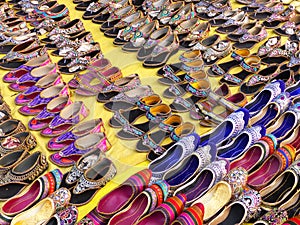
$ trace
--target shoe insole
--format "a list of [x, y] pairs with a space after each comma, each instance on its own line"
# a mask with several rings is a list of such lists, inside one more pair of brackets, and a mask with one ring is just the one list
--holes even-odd
[[219, 26], [223, 24], [228, 20], [226, 19], [212, 19], [208, 22], [212, 25], [210, 26]]
[[54, 56], [59, 56], [59, 50], [57, 50], [57, 48], [56, 44], [48, 43], [46, 45], [47, 49], [51, 50], [55, 50], [56, 51], [52, 51], [51, 54]]
[[75, 71], [71, 72], [70, 72], [68, 67], [61, 67], [63, 68], [59, 68], [59, 70], [61, 73], [68, 74], [73, 74], [84, 70], [86, 68], [80, 68], [78, 67]]
[[105, 13], [107, 14], [102, 14], [99, 16], [94, 17], [92, 21], [92, 22], [101, 24], [102, 23], [104, 22], [109, 18], [110, 14], [111, 13]]
[[295, 120], [295, 116], [292, 114], [288, 114], [284, 119], [283, 123], [281, 124], [279, 128], [278, 128], [274, 131], [272, 131], [272, 134], [278, 139], [286, 135], [287, 133], [287, 132], [291, 131], [292, 127], [293, 128], [296, 121]]
[[[143, 134], [141, 136], [145, 133], [151, 130], [155, 127], [159, 125], [156, 123], [150, 122], [152, 121], [148, 121], [140, 124], [132, 125], [136, 128], [140, 130]], [[124, 139], [130, 139], [128, 140], [137, 139], [140, 137], [137, 137], [137, 136], [127, 132], [123, 130], [122, 130], [117, 133], [117, 136]]]
[[267, 56], [261, 59], [262, 64], [263, 63], [268, 64], [282, 64], [284, 62], [289, 60], [287, 58], [282, 56], [276, 57], [269, 57]]
[[233, 204], [231, 207], [229, 212], [227, 216], [226, 217], [222, 222], [218, 223], [218, 225], [229, 225], [242, 224], [240, 223], [244, 221], [243, 220], [245, 213], [245, 208], [240, 204]]
[[243, 81], [239, 84], [229, 81], [223, 78], [219, 81], [222, 83], [226, 83], [230, 85], [231, 86], [239, 86], [251, 73], [245, 70], [243, 70], [238, 73], [232, 75], [240, 79], [241, 80]]
[[135, 104], [124, 101], [110, 101], [104, 104], [104, 108], [105, 108], [110, 111], [117, 111], [121, 109], [122, 109], [126, 110], [134, 106], [134, 105]]
[[231, 170], [238, 167], [242, 167], [249, 172], [254, 166], [258, 163], [262, 153], [262, 150], [257, 146], [253, 147], [251, 147], [251, 149], [247, 151], [243, 157], [238, 160], [234, 161], [235, 162], [230, 163], [230, 170]]
[[[158, 81], [163, 84], [169, 85], [176, 84], [176, 82], [171, 79], [170, 79], [166, 77], [161, 77], [163, 78], [159, 78]], [[180, 75], [176, 75], [180, 81], [178, 82], [182, 82], [183, 81], [185, 76], [186, 76], [186, 73]]]
[[238, 42], [237, 42], [233, 44], [233, 47], [239, 49], [252, 49], [250, 48], [254, 47], [255, 43], [256, 44], [258, 43], [254, 41], [249, 41], [245, 42], [242, 43]]
[[73, 189], [70, 189], [71, 193], [72, 193], [70, 201], [70, 204], [72, 204], [76, 206], [84, 205], [91, 201], [94, 196], [98, 190], [100, 190], [100, 188], [98, 189], [90, 189], [86, 190], [82, 193], [78, 194], [74, 194], [73, 191]]
[[59, 67], [65, 67], [70, 63], [71, 63], [72, 60], [71, 59], [67, 59], [63, 58], [64, 59], [59, 60], [57, 64]]
[[[275, 108], [271, 107], [270, 106], [267, 110], [267, 112], [263, 115], [261, 119], [257, 121], [253, 124], [251, 125], [253, 126], [262, 125], [260, 126], [265, 126], [275, 118], [277, 114], [277, 110]], [[272, 106], [274, 106], [273, 104]]]
[[175, 173], [170, 177], [166, 179], [169, 185], [173, 186], [177, 186], [190, 179], [192, 174], [196, 171], [199, 165], [199, 159], [196, 157], [191, 157], [190, 160], [185, 163], [186, 164], [182, 166], [179, 171], [174, 171]]
[[[176, 89], [177, 89], [179, 90], [177, 93], [177, 90], [176, 91], [176, 93], [174, 93], [174, 92], [170, 90], [170, 88], [165, 89], [164, 93], [163, 91], [163, 96], [167, 98], [176, 98], [177, 96], [181, 96], [185, 94], [186, 92], [186, 88], [189, 84], [190, 83], [186, 83], [182, 84], [176, 85]], [[180, 95], [178, 92], [182, 93]]]
[[178, 51], [173, 51], [171, 52], [164, 52], [154, 57], [148, 58], [144, 61], [143, 66], [146, 67], [158, 67], [162, 66], [168, 61], [169, 57], [170, 57]]
[[279, 161], [276, 157], [272, 157], [268, 159], [270, 160], [265, 161], [265, 163], [256, 171], [248, 176], [248, 185], [252, 186], [256, 186], [265, 184], [269, 182], [279, 171], [281, 166]]
[[271, 93], [269, 91], [265, 93], [260, 95], [260, 97], [257, 97], [255, 101], [251, 101], [251, 103], [247, 104], [245, 107], [250, 113], [258, 111], [262, 109], [266, 104], [267, 103], [268, 103], [271, 97]]
[[0, 63], [0, 68], [4, 69], [9, 70], [15, 69], [26, 63], [26, 61], [22, 61], [24, 60], [20, 61], [13, 61], [4, 63]]
[[[173, 111], [178, 112], [185, 112], [190, 110], [190, 108], [188, 108], [181, 104], [174, 102], [170, 105], [170, 106]], [[194, 95], [190, 97], [185, 99], [185, 100], [189, 102], [193, 105], [194, 105], [200, 100], [204, 98], [196, 96], [194, 96]]]
[[225, 148], [223, 148], [220, 150], [218, 150], [218, 156], [225, 158], [233, 158], [239, 155], [244, 151], [246, 150], [247, 145], [249, 142], [249, 135], [244, 133], [244, 134], [239, 135], [239, 137], [234, 140], [233, 144]]
[[[183, 64], [182, 62], [178, 62], [180, 63], [170, 64], [166, 65], [171, 68], [174, 73], [175, 74], [179, 72], [180, 70], [181, 72], [181, 68]], [[163, 76], [165, 73], [165, 72], [164, 68], [162, 68], [158, 70], [157, 73], [159, 76]]]
[[225, 34], [233, 32], [239, 28], [239, 26], [237, 25], [232, 25], [224, 27], [219, 27], [215, 30], [220, 33]]
[[[241, 92], [247, 95], [255, 95], [261, 88], [265, 86], [265, 84], [260, 84], [249, 86], [248, 87], [246, 83], [243, 83], [240, 87]], [[260, 105], [263, 106], [265, 105]]]
[[262, 200], [265, 202], [271, 203], [275, 203], [281, 200], [285, 195], [287, 193], [290, 191], [295, 183], [295, 177], [292, 173], [288, 173], [280, 183], [276, 189], [271, 191], [270, 193], [264, 196], [262, 196]]
[[273, 29], [277, 27], [281, 22], [282, 21], [275, 20], [270, 22], [264, 21], [263, 24], [264, 25], [268, 28], [272, 28]]
[[0, 54], [6, 54], [10, 51], [11, 51], [12, 48], [16, 46], [12, 44], [10, 45], [4, 45], [0, 46]]
[[[128, 122], [131, 123], [135, 122], [136, 120], [137, 119], [144, 114], [145, 114], [145, 111], [139, 109], [135, 109], [131, 111], [127, 111], [123, 113], [121, 114], [123, 114], [126, 119], [127, 117]], [[122, 127], [122, 124], [117, 120], [113, 117], [112, 117], [109, 122], [111, 125], [112, 126], [118, 128], [118, 127]]]
[[249, 15], [250, 18], [254, 20], [264, 20], [268, 17], [271, 16], [271, 13], [266, 12], [260, 13], [258, 13], [254, 12], [254, 13]]
[[112, 224], [117, 225], [130, 224], [134, 224], [142, 215], [148, 211], [148, 196], [147, 198], [146, 194], [141, 194], [136, 198], [135, 198], [134, 202], [131, 203], [130, 207], [126, 210], [120, 213], [116, 216], [111, 219], [110, 222]]
[[[169, 136], [167, 132], [160, 130], [159, 131], [152, 133], [149, 134], [150, 139], [155, 143], [155, 144], [160, 145], [163, 140], [167, 137]], [[143, 140], [141, 139], [140, 139], [137, 144], [136, 147], [137, 150], [142, 151], [147, 151], [151, 149], [146, 145], [143, 144]], [[177, 126], [180, 124], [175, 124], [177, 125], [173, 125], [173, 126]]]
[[233, 34], [229, 34], [227, 35], [228, 39], [230, 39], [232, 41], [237, 42], [239, 39], [240, 38], [244, 35], [242, 34], [237, 34], [231, 33]]
[[141, 220], [138, 224], [141, 225], [155, 225], [166, 224], [167, 219], [166, 218], [165, 213], [164, 213], [161, 211], [155, 211], [155, 212], [150, 215], [152, 216], [148, 216]]
[[214, 178], [212, 177], [214, 177], [211, 171], [207, 170], [205, 170], [201, 172], [201, 173], [197, 178], [197, 180], [181, 191], [186, 194], [187, 200], [187, 201], [191, 201], [196, 198], [200, 198], [209, 188], [213, 183], [212, 183]]
[[209, 142], [213, 143], [217, 143], [228, 137], [231, 132], [233, 128], [232, 123], [230, 122], [224, 122], [226, 123], [221, 123], [220, 126], [213, 130], [212, 133], [209, 134], [201, 137], [201, 146], [203, 146], [207, 144]]
[[[217, 64], [217, 66], [221, 68], [224, 72], [224, 74], [228, 72], [230, 68], [236, 65], [238, 65], [238, 61], [234, 60], [220, 64]], [[209, 74], [213, 76], [222, 76], [218, 74], [213, 71], [211, 67], [210, 67], [207, 72]]]
[[110, 91], [112, 92], [103, 93], [99, 93], [97, 97], [97, 101], [103, 103], [109, 100], [113, 97], [120, 93], [121, 92], [114, 91]]
[[28, 191], [20, 196], [13, 199], [7, 202], [3, 205], [2, 210], [4, 213], [8, 213], [13, 214], [22, 212], [35, 202], [40, 193], [40, 184], [37, 180], [30, 188]]
[[136, 150], [139, 152], [150, 152], [151, 148], [148, 146], [143, 144], [143, 140], [141, 139], [137, 142], [136, 146]]
[[133, 190], [133, 188], [129, 185], [122, 185], [113, 190], [108, 194], [103, 197], [99, 202], [98, 206], [97, 207], [97, 211], [104, 214], [112, 214], [112, 213], [120, 210], [126, 206], [131, 197], [134, 195]]
[[241, 8], [242, 11], [247, 12], [254, 12], [260, 7], [253, 7], [245, 6]]
[[10, 182], [10, 183], [0, 186], [0, 200], [6, 200], [18, 194], [21, 190], [27, 186], [28, 185], [18, 183]]

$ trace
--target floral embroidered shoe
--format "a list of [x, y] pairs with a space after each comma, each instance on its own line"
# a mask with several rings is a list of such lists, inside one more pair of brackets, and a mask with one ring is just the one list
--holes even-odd
[[28, 121], [28, 128], [31, 130], [41, 130], [47, 128], [52, 119], [60, 112], [63, 108], [72, 103], [69, 96], [59, 96], [56, 98], [52, 99], [42, 111], [37, 115]]
[[157, 0], [153, 1], [149, 0], [147, 0], [143, 2], [142, 7], [145, 12], [153, 18], [157, 17], [161, 11], [166, 7], [164, 6], [167, 6], [171, 3], [167, 0]]
[[91, 133], [96, 133], [105, 131], [103, 124], [103, 122], [101, 118], [98, 119], [90, 120], [79, 124], [75, 126], [72, 130], [65, 133], [57, 137], [50, 139], [47, 145], [48, 150], [55, 151], [60, 150], [66, 147], [71, 144], [79, 138], [83, 136], [85, 136]]
[[98, 148], [100, 151], [104, 152], [109, 150], [111, 146], [109, 142], [104, 133], [91, 133], [89, 134], [81, 137], [76, 140], [68, 146], [61, 150], [61, 151], [54, 153], [49, 157], [50, 161], [56, 165], [63, 167], [68, 167], [73, 165], [85, 154], [92, 151], [93, 150]]
[[58, 212], [51, 217], [45, 224], [46, 225], [72, 225], [76, 223], [78, 216], [78, 210], [76, 206], [70, 206]]
[[70, 128], [81, 121], [88, 116], [89, 112], [89, 109], [85, 106], [83, 102], [79, 101], [71, 104], [64, 108], [59, 114], [55, 116], [49, 124], [49, 127], [41, 131], [41, 135], [49, 137], [57, 136], [68, 130]]
[[93, 2], [92, 1], [86, 9], [82, 17], [82, 18], [86, 20], [90, 20], [97, 16], [97, 15], [101, 13], [101, 11], [105, 9], [108, 6], [109, 2], [108, 0], [100, 0], [102, 1]]
[[32, 182], [48, 168], [48, 164], [45, 156], [41, 154], [42, 153], [38, 151], [31, 154], [23, 159], [9, 171], [6, 174], [0, 181], [0, 186], [1, 192], [0, 199], [5, 200], [16, 195], [17, 194]]
[[248, 33], [245, 34], [239, 38], [238, 43], [235, 43], [233, 46], [239, 49], [245, 49], [243, 48], [251, 49], [257, 43], [267, 38], [267, 32], [265, 28], [261, 25], [260, 26], [254, 27], [250, 29]]
[[230, 41], [226, 40], [221, 40], [207, 49], [206, 50], [203, 54], [203, 60], [205, 63], [205, 65], [212, 65], [218, 61], [220, 59], [225, 57], [231, 52], [232, 48]]
[[82, 31], [84, 30], [84, 26], [82, 22], [78, 19], [74, 19], [68, 23], [59, 27], [57, 27], [51, 30], [47, 35], [51, 40], [53, 38], [50, 36], [61, 34], [69, 34], [77, 32]]
[[193, 3], [189, 3], [184, 6], [170, 19], [169, 24], [169, 25], [173, 26], [177, 26], [178, 25], [182, 22], [186, 20], [190, 20], [192, 18], [196, 16], [195, 9], [194, 10], [194, 5]]
[[[172, 146], [164, 153], [158, 158], [153, 161], [149, 164], [149, 169], [153, 170], [152, 171], [152, 179], [151, 177], [152, 182], [154, 182], [163, 178], [163, 177], [166, 172], [173, 167], [184, 158], [189, 155], [193, 153], [198, 147], [200, 141], [200, 137], [196, 134], [194, 133], [185, 137], [184, 137]], [[172, 166], [170, 169], [170, 164]]]
[[300, 16], [297, 15], [293, 17], [289, 19], [290, 20], [286, 22], [279, 28], [274, 29], [274, 32], [280, 35], [286, 36], [290, 36], [294, 34], [295, 34], [296, 30], [300, 29], [299, 28], [300, 22]]
[[64, 86], [64, 84], [59, 84], [55, 86], [52, 86], [44, 90], [30, 102], [28, 104], [23, 106], [18, 110], [21, 114], [26, 115], [36, 115], [43, 110], [50, 101], [60, 95], [67, 96], [69, 95], [68, 88], [67, 86]]
[[157, 16], [157, 17], [161, 24], [166, 25], [167, 25], [173, 16], [178, 13], [178, 12], [185, 4], [185, 2], [183, 1], [176, 1], [178, 2], [173, 2], [169, 5], [164, 8]]

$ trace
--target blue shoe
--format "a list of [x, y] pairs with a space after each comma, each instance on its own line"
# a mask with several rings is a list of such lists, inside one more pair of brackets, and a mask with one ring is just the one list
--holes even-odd
[[214, 129], [212, 131], [201, 137], [201, 141], [200, 145], [203, 146], [207, 145], [209, 143], [214, 143], [216, 144], [222, 142], [220, 141], [225, 141], [235, 136], [241, 132], [248, 124], [249, 118], [249, 113], [247, 109], [241, 108], [231, 114], [220, 124]]
[[248, 110], [251, 117], [252, 117], [258, 113], [259, 113], [260, 110], [277, 96], [285, 90], [285, 83], [281, 80], [276, 80], [266, 85], [264, 89], [255, 96], [257, 97], [254, 98], [248, 103], [243, 107]]
[[300, 81], [299, 81], [293, 85], [288, 87], [289, 88], [286, 88], [285, 92], [288, 92], [290, 94], [291, 98], [294, 98], [300, 96]]
[[198, 147], [200, 142], [200, 138], [198, 134], [194, 133], [190, 135], [186, 136], [181, 139], [171, 147], [159, 157], [150, 163], [148, 167], [152, 172], [152, 177], [151, 179], [152, 183], [157, 181], [158, 180], [162, 180], [164, 174], [169, 170], [175, 166], [185, 157], [188, 155], [192, 154]]
[[273, 125], [269, 127], [266, 131], [268, 134], [272, 134], [277, 138], [278, 142], [285, 140], [291, 131], [294, 130], [297, 125], [299, 120], [300, 120], [300, 103], [296, 103], [296, 104], [290, 107], [286, 112], [281, 115]]
[[198, 148], [197, 150], [190, 155], [187, 156], [173, 168], [167, 171], [163, 177], [163, 180], [166, 180], [170, 186], [170, 189], [172, 192], [185, 184], [195, 177], [201, 170], [216, 159], [217, 148], [216, 148], [215, 144], [210, 144], [203, 147]]
[[226, 145], [219, 148], [218, 149], [218, 157], [225, 158], [230, 161], [235, 159], [244, 153], [249, 147], [266, 134], [266, 130], [265, 127], [261, 126], [255, 126], [253, 127], [244, 129], [236, 138]]
[[259, 113], [250, 118], [249, 124], [252, 126], [260, 125], [265, 127], [269, 127], [277, 118], [287, 110], [291, 103], [290, 93], [288, 92], [283, 92], [261, 109]]

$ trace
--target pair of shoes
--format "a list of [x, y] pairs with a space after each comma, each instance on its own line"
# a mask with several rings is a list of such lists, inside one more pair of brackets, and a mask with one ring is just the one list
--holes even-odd
[[89, 223], [94, 224], [103, 224], [101, 223], [107, 224], [110, 219], [117, 213], [121, 211], [127, 207], [134, 198], [148, 187], [152, 174], [151, 170], [145, 169], [138, 172], [130, 177], [124, 182], [115, 189], [110, 192], [100, 199], [96, 207], [92, 210], [82, 219], [77, 224], [82, 225]]

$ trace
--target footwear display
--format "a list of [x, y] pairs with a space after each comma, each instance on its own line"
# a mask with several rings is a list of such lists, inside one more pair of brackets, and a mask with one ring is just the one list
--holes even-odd
[[210, 225], [259, 224], [266, 225], [299, 224], [300, 202], [299, 186], [300, 166], [300, 0], [111, 0], [77, 0], [61, 2], [61, 0], [0, 0], [0, 68], [2, 72], [0, 93], [0, 225], [126, 225]]

